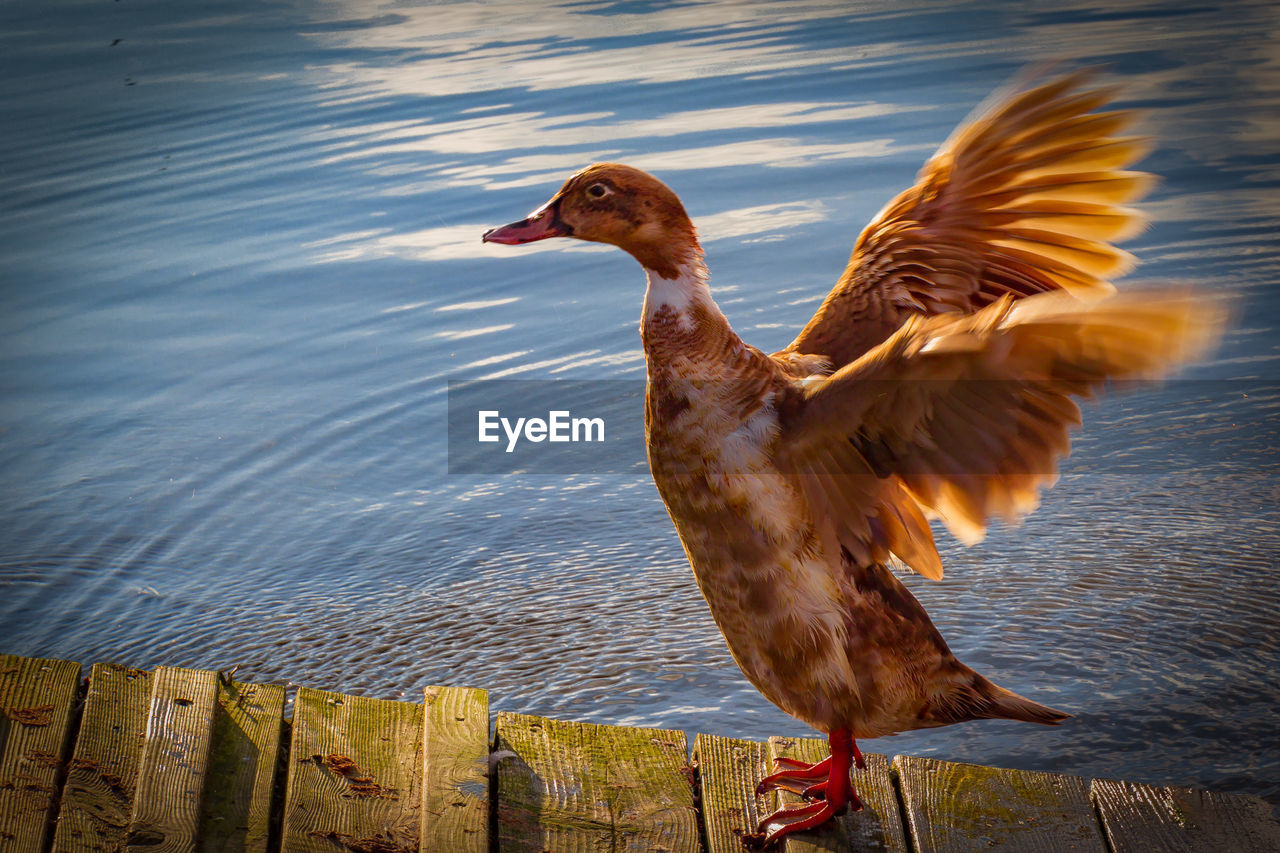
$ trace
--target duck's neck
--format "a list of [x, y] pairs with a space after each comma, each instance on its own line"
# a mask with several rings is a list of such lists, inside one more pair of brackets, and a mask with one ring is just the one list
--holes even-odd
[[654, 322], [657, 317], [674, 313], [678, 317], [688, 319], [696, 312], [709, 311], [719, 314], [719, 310], [711, 296], [708, 284], [708, 272], [700, 250], [688, 253], [682, 263], [665, 267], [661, 270], [645, 267], [647, 283], [643, 306], [642, 329]]
[[634, 257], [645, 270], [647, 281], [641, 328], [643, 334], [662, 318], [674, 316], [688, 320], [694, 312], [706, 310], [719, 314], [708, 288], [708, 273], [696, 230], [681, 208], [671, 214], [665, 222], [647, 224], [637, 229], [618, 245]]
[[696, 246], [677, 261], [656, 270], [646, 265], [647, 287], [644, 300], [641, 333], [650, 370], [669, 362], [674, 358], [720, 360], [741, 347], [741, 343], [712, 297], [708, 284], [708, 273], [701, 251]]

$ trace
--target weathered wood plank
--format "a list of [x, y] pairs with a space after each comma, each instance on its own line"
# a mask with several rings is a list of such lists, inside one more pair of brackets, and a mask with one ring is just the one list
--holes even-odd
[[917, 853], [1006, 850], [1033, 853], [1040, 851], [1107, 851], [1090, 801], [1088, 781], [1080, 777], [1033, 771], [1010, 770], [899, 755], [894, 761], [914, 847]]
[[94, 664], [91, 670], [82, 718], [68, 770], [52, 849], [58, 853], [77, 851], [117, 851], [123, 843], [130, 821], [151, 700], [152, 673], [113, 664]]
[[270, 829], [272, 801], [280, 758], [285, 689], [278, 685], [241, 684], [220, 677], [212, 727], [208, 779], [205, 786], [200, 827], [200, 850], [210, 853], [241, 851], [248, 853], [266, 853]]
[[218, 688], [218, 674], [214, 671], [161, 666], [153, 674], [147, 726], [139, 767], [132, 817], [124, 848], [131, 853], [175, 853], [194, 849], [198, 840], [202, 796], [208, 769], [212, 725]]
[[556, 851], [562, 853], [581, 851], [698, 851], [700, 846], [690, 768], [687, 764], [687, 742], [683, 732], [560, 721], [502, 712], [495, 727], [495, 790], [499, 851]]
[[[850, 811], [818, 831], [800, 834], [787, 839], [785, 853], [816, 853], [820, 851], [909, 851], [895, 787], [888, 758], [881, 754], [865, 753], [865, 768], [853, 770], [851, 776], [854, 788], [863, 803], [863, 808], [856, 812]], [[774, 737], [769, 740], [770, 758], [787, 757], [811, 763], [823, 760], [830, 754], [828, 742], [817, 738], [791, 739]], [[798, 795], [780, 791], [778, 795], [778, 805], [802, 802]]]
[[489, 738], [488, 692], [479, 689], [452, 687], [426, 687], [424, 694], [422, 813], [420, 851], [456, 851], [460, 853], [487, 853], [489, 846], [489, 793], [488, 776]]
[[1156, 850], [1187, 853], [1213, 853], [1230, 850], [1234, 853], [1260, 853], [1280, 850], [1280, 827], [1273, 819], [1271, 806], [1259, 798], [1246, 795], [1221, 794], [1184, 787], [1156, 787], [1123, 781], [1094, 780], [1090, 791], [1103, 821], [1103, 827], [1113, 853]]
[[65, 764], [71, 744], [73, 715], [79, 687], [80, 665], [74, 662], [0, 655], [0, 716], [6, 723], [0, 743], [0, 851], [40, 851], [44, 848], [58, 795], [59, 772]]
[[753, 831], [760, 817], [767, 812], [765, 800], [755, 795], [756, 786], [768, 771], [768, 747], [764, 743], [699, 733], [695, 738], [694, 759], [697, 766], [700, 796], [708, 853], [742, 853], [743, 848], [739, 833]]
[[281, 850], [296, 852], [334, 853], [345, 850], [373, 853], [412, 853], [417, 850], [420, 836], [423, 709], [421, 705], [300, 688], [296, 701], [283, 818]]

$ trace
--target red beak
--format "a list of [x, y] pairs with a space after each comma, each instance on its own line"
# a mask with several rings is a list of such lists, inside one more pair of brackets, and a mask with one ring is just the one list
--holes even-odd
[[486, 231], [482, 237], [482, 242], [512, 245], [527, 243], [558, 236], [567, 236], [572, 234], [572, 228], [561, 221], [559, 217], [559, 199], [554, 199], [525, 219]]

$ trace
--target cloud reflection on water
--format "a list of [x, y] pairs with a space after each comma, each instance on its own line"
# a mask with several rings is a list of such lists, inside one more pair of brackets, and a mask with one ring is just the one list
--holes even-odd
[[361, 135], [361, 145], [333, 156], [332, 161], [354, 158], [371, 159], [391, 154], [424, 152], [474, 154], [503, 151], [582, 146], [628, 139], [653, 138], [721, 132], [734, 129], [788, 127], [874, 118], [927, 108], [909, 107], [869, 102], [844, 104], [802, 101], [681, 111], [646, 119], [626, 119], [611, 111], [549, 114], [534, 112], [501, 113], [454, 121], [427, 123], [397, 122], [385, 127], [365, 126]]
[[[853, 53], [846, 47], [821, 47], [787, 35], [797, 30], [822, 26], [825, 21], [849, 21], [914, 15], [946, 7], [945, 3], [864, 2], [855, 7], [841, 0], [810, 2], [698, 2], [641, 7], [613, 2], [541, 4], [534, 11], [527, 2], [465, 2], [414, 8], [386, 0], [342, 0], [331, 7], [346, 21], [361, 21], [365, 26], [317, 32], [313, 37], [335, 44], [355, 43], [384, 54], [377, 64], [352, 62], [332, 63], [324, 69], [344, 86], [368, 87], [385, 92], [440, 96], [520, 88], [536, 91], [621, 82], [650, 83], [787, 72], [801, 68], [891, 58], [900, 50], [897, 44], [868, 45]], [[384, 61], [389, 50], [402, 54], [399, 62]]]

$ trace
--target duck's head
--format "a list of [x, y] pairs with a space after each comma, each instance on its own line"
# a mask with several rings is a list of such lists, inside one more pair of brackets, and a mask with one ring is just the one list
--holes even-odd
[[646, 268], [666, 278], [677, 278], [679, 268], [691, 260], [699, 250], [695, 231], [678, 197], [663, 182], [641, 170], [621, 164], [599, 163], [572, 175], [548, 202], [524, 219], [486, 232], [481, 239], [485, 242], [515, 245], [561, 236], [615, 245], [631, 254]]

